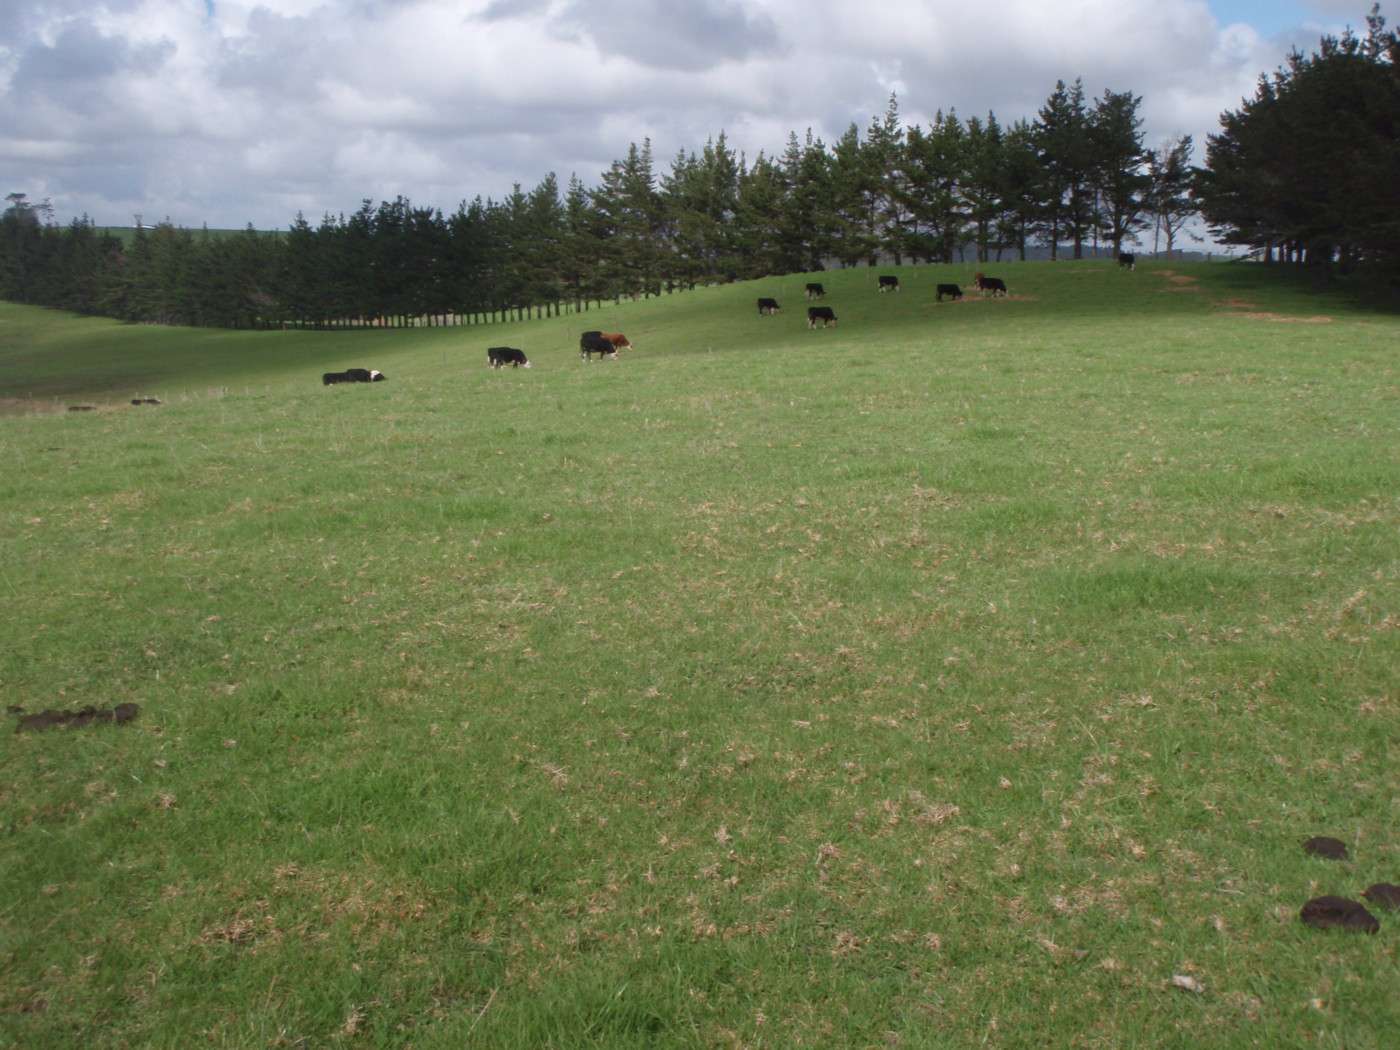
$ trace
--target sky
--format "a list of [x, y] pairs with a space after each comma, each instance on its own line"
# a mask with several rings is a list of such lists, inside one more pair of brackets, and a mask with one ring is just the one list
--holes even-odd
[[896, 93], [902, 123], [927, 125], [940, 109], [966, 117], [994, 112], [1003, 124], [1034, 116], [1059, 81], [1081, 78], [1091, 99], [1110, 89], [1139, 94], [1147, 146], [1191, 133], [1199, 161], [1222, 112], [1252, 94], [1258, 75], [1279, 67], [1292, 47], [1314, 49], [1321, 34], [1365, 27], [1368, 0], [923, 0], [223, 0], [6, 0], [0, 26], [0, 191], [50, 201], [59, 223], [85, 214], [102, 226], [169, 220], [184, 226], [286, 228], [301, 212], [312, 222], [399, 195], [446, 212], [477, 196], [501, 198], [518, 182], [528, 191], [552, 171], [564, 187], [573, 173], [593, 187], [611, 162], [649, 137], [660, 174], [680, 149], [698, 151], [718, 133], [745, 155], [781, 153], [791, 131], [834, 142], [853, 121], [864, 131]]

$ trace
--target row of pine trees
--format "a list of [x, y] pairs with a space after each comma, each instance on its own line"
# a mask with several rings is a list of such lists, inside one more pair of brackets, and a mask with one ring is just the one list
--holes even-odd
[[562, 190], [553, 173], [528, 192], [517, 185], [506, 198], [464, 201], [450, 214], [399, 197], [310, 223], [300, 214], [286, 232], [225, 234], [158, 224], [125, 243], [82, 218], [63, 228], [48, 221], [49, 209], [14, 193], [0, 221], [0, 298], [137, 321], [217, 326], [455, 323], [587, 307], [590, 303], [713, 282], [863, 264], [1023, 258], [1032, 244], [1080, 258], [1090, 246], [1116, 252], [1145, 238], [1172, 251], [1199, 213], [1221, 240], [1299, 262], [1400, 263], [1400, 46], [1374, 7], [1365, 37], [1324, 38], [1313, 56], [1294, 55], [1209, 137], [1205, 168], [1193, 168], [1189, 135], [1149, 149], [1143, 140], [1140, 97], [1124, 91], [1087, 99], [1081, 82], [1058, 83], [1034, 119], [1003, 125], [994, 114], [966, 119], [941, 110], [927, 126], [901, 124], [896, 99], [862, 131], [853, 123], [835, 143], [792, 133], [780, 154], [737, 155], [722, 134], [698, 152], [682, 151], [659, 173], [649, 142], [633, 146], [589, 188], [575, 175]]

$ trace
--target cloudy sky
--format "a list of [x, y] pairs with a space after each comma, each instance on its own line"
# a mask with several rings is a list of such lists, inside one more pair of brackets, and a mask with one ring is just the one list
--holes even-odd
[[994, 111], [1003, 122], [1034, 116], [1058, 79], [1081, 77], [1091, 98], [1108, 88], [1142, 95], [1148, 145], [1190, 132], [1202, 148], [1222, 109], [1237, 107], [1260, 73], [1278, 67], [1292, 44], [1311, 49], [1322, 33], [1363, 26], [1368, 0], [668, 0], [5, 0], [0, 30], [0, 190], [51, 200], [59, 222], [85, 213], [104, 226], [168, 219], [185, 226], [284, 228], [300, 210], [311, 220], [400, 194], [447, 211], [478, 194], [500, 197], [517, 181], [529, 189], [551, 171], [596, 185], [606, 165], [649, 136], [661, 170], [679, 148], [696, 149], [723, 130], [736, 150], [780, 152], [793, 129], [833, 141], [854, 120], [863, 130], [896, 91], [904, 123], [926, 123], [940, 107], [966, 116]]

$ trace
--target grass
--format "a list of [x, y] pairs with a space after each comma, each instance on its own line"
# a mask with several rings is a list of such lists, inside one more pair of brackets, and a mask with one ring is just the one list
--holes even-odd
[[[1083, 1046], [1386, 1046], [1399, 1026], [1396, 916], [1374, 937], [1313, 932], [1296, 919], [1307, 898], [1399, 879], [1400, 609], [1400, 321], [1240, 265], [1118, 271], [1097, 264], [1001, 265], [1012, 299], [935, 304], [932, 285], [973, 268], [903, 268], [901, 294], [877, 296], [869, 270], [823, 274], [840, 328], [806, 330], [799, 274], [512, 326], [387, 332], [234, 334], [126, 326], [0, 306], [0, 453], [0, 685], [25, 709], [141, 703], [135, 724], [0, 737], [0, 1046]], [[613, 364], [577, 360], [578, 330], [624, 330], [639, 348]], [[380, 367], [388, 383], [321, 388], [321, 370]], [[524, 346], [536, 368], [489, 372], [485, 346]], [[1316, 833], [1344, 838], [1351, 861], [1305, 857], [1299, 842]], [[78, 400], [110, 407], [79, 415], [41, 410]], [[786, 312], [758, 318], [756, 296], [777, 295]], [[124, 406], [137, 392], [163, 397], [158, 409]]]

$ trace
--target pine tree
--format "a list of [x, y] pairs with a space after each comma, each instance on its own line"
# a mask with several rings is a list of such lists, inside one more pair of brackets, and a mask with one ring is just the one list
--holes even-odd
[[1090, 114], [1088, 133], [1092, 157], [1092, 180], [1103, 208], [1098, 218], [1100, 231], [1110, 242], [1114, 258], [1118, 255], [1125, 239], [1135, 239], [1135, 233], [1147, 224], [1141, 218], [1151, 180], [1143, 170], [1145, 156], [1138, 110], [1142, 100], [1130, 92], [1116, 93], [1107, 89]]
[[1061, 80], [1057, 82], [1055, 90], [1040, 111], [1035, 127], [1037, 151], [1045, 175], [1040, 224], [1050, 244], [1052, 260], [1058, 258], [1058, 246], [1062, 235], [1068, 235], [1073, 245], [1073, 258], [1082, 258], [1084, 240], [1094, 219], [1091, 187], [1092, 149], [1089, 133], [1089, 119], [1081, 80], [1077, 79], [1071, 88]]
[[998, 243], [1015, 249], [1019, 260], [1026, 261], [1027, 245], [1043, 209], [1043, 202], [1050, 194], [1047, 175], [1041, 164], [1035, 129], [1028, 121], [1022, 119], [1013, 123], [1003, 137], [1003, 161], [999, 192], [1001, 207], [998, 223]]
[[831, 210], [831, 182], [830, 161], [823, 142], [808, 129], [804, 142], [800, 143], [795, 133], [791, 133], [780, 165], [787, 190], [780, 213], [779, 230], [780, 272], [812, 271], [823, 269], [832, 249], [835, 218]]
[[868, 130], [862, 155], [865, 160], [870, 212], [866, 233], [875, 244], [868, 261], [873, 267], [877, 262], [875, 251], [882, 251], [892, 255], [897, 266], [907, 250], [907, 225], [911, 219], [907, 206], [908, 194], [905, 182], [905, 151], [907, 147], [904, 130], [900, 124], [897, 96], [892, 91], [883, 117], [873, 118]]
[[1004, 210], [1002, 195], [1007, 161], [1001, 128], [994, 113], [989, 112], [985, 124], [975, 116], [967, 120], [962, 192], [973, 242], [976, 246], [976, 257], [979, 262], [988, 262], [993, 241], [1000, 245], [998, 221]]
[[748, 278], [791, 272], [785, 265], [786, 258], [782, 235], [787, 187], [782, 170], [760, 151], [750, 167], [740, 161], [734, 237], [734, 250], [740, 262], [738, 272]]
[[915, 127], [908, 129], [905, 151], [906, 199], [912, 228], [919, 231], [905, 240], [911, 250], [928, 260], [950, 263], [965, 235], [966, 214], [961, 188], [967, 160], [966, 152], [967, 140], [963, 127], [955, 112], [938, 111], [927, 132]]
[[831, 233], [831, 253], [845, 266], [850, 267], [873, 256], [880, 249], [879, 184], [869, 151], [862, 146], [857, 126], [853, 122], [832, 148], [830, 164], [830, 198], [828, 210]]

